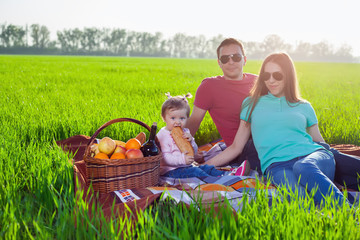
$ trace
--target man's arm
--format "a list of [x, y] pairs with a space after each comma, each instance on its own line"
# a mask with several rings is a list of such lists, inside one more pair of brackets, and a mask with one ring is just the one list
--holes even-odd
[[207, 111], [195, 106], [194, 105], [192, 113], [190, 117], [185, 126], [185, 127], [189, 129], [192, 136], [195, 136], [196, 133], [199, 128], [202, 121]]

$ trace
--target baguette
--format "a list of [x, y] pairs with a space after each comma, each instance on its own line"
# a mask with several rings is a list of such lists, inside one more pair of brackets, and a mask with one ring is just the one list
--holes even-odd
[[174, 127], [171, 132], [171, 135], [175, 142], [175, 143], [178, 147], [182, 153], [186, 153], [186, 155], [194, 156], [194, 150], [191, 144], [187, 139], [183, 138], [183, 131], [181, 127]]
[[144, 132], [140, 132], [135, 138], [139, 140], [142, 146], [146, 141], [146, 134]]

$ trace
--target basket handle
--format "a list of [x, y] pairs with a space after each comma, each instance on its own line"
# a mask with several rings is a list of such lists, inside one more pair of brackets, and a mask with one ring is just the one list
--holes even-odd
[[85, 156], [89, 155], [90, 147], [93, 143], [98, 134], [105, 128], [108, 126], [118, 122], [132, 122], [137, 124], [145, 128], [150, 132], [151, 130], [151, 128], [146, 124], [138, 120], [130, 118], [118, 118], [109, 121], [104, 124], [99, 128], [96, 131], [89, 140], [84, 154]]

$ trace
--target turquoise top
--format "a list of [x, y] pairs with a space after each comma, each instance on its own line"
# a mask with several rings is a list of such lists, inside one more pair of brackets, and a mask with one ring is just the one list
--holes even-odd
[[268, 95], [262, 96], [255, 107], [250, 120], [248, 121], [248, 109], [251, 108], [247, 102], [251, 99], [248, 97], [243, 102], [243, 108], [240, 115], [241, 119], [250, 122], [253, 140], [260, 160], [263, 174], [266, 170], [272, 163], [287, 161], [302, 156], [307, 155], [319, 149], [323, 149], [323, 147], [315, 143], [307, 132], [307, 128], [317, 123], [317, 118], [314, 110], [309, 102], [303, 101], [296, 103], [287, 102], [285, 97], [276, 97], [268, 92]]

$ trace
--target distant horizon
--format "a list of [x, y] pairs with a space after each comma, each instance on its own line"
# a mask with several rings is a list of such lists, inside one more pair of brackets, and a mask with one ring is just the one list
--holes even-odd
[[86, 27], [107, 28], [119, 28], [131, 31], [152, 33], [161, 32], [164, 38], [168, 38], [178, 33], [183, 33], [189, 36], [195, 36], [204, 35], [207, 39], [220, 34], [225, 37], [233, 37], [246, 42], [252, 41], [257, 42], [263, 41], [267, 35], [275, 34], [282, 38], [284, 42], [294, 46], [301, 41], [313, 44], [325, 41], [336, 49], [345, 44], [351, 46], [353, 57], [360, 57], [360, 37], [353, 27], [357, 22], [357, 0], [346, 0], [340, 3], [334, 0], [319, 0], [315, 1], [305, 0], [296, 2], [284, 0], [276, 0], [269, 2], [265, 0], [260, 0], [243, 2], [236, 0], [225, 0], [221, 2], [209, 0], [199, 0], [195, 1], [187, 0], [169, 2], [165, 0], [158, 0], [152, 1], [140, 0], [128, 1], [104, 0], [100, 2], [93, 0], [80, 0], [76, 1], [66, 0], [61, 1], [51, 0], [0, 0], [0, 23], [4, 23], [24, 26], [34, 24], [46, 25], [51, 33], [51, 39], [55, 40], [57, 31], [76, 28], [82, 29]]
[[[264, 39], [257, 41], [245, 41], [242, 39], [237, 39], [244, 43], [245, 47], [248, 42], [253, 42], [262, 43], [266, 37], [270, 36], [271, 35], [276, 35], [281, 38], [284, 42], [286, 44], [290, 44], [294, 51], [297, 47], [297, 43], [293, 44], [285, 41], [283, 37], [276, 34], [270, 34], [266, 36], [265, 35]], [[73, 30], [76, 28], [69, 28], [65, 29], [53, 31], [51, 29], [47, 29], [50, 31], [50, 40], [59, 42], [58, 41], [57, 35], [57, 31], [69, 30]], [[335, 47], [331, 42], [325, 41], [327, 43], [329, 47], [330, 50], [334, 50], [334, 53], [342, 45]], [[167, 36], [161, 32], [162, 36], [163, 36], [163, 40], [167, 39], [171, 39], [174, 35], [181, 33], [175, 33], [171, 36]], [[353, 54], [352, 55], [356, 63], [360, 63], [360, 55], [358, 56], [357, 56]], [[32, 40], [30, 36], [30, 32], [29, 32], [27, 38], [27, 43], [28, 43], [30, 47], [32, 44]], [[208, 40], [214, 37], [219, 36], [217, 35], [213, 36], [205, 36], [207, 41]], [[130, 29], [124, 29], [124, 30], [132, 32], [141, 32]], [[85, 28], [93, 28], [89, 26], [85, 26], [83, 28], [79, 28], [77, 29], [82, 30]], [[202, 34], [194, 35], [188, 35], [184, 33], [187, 36], [193, 36], [197, 37], [201, 35]], [[33, 23], [31, 24], [27, 24], [28, 30], [30, 31], [30, 27]], [[15, 25], [17, 26], [26, 27], [26, 25]], [[298, 43], [302, 42], [306, 42], [306, 41], [299, 40]], [[233, 36], [223, 36], [224, 38], [231, 37]], [[39, 23], [40, 27], [42, 25], [47, 27], [46, 25], [40, 24]], [[98, 29], [102, 29], [104, 28], [93, 27]], [[313, 44], [317, 44], [318, 43], [313, 43], [307, 42], [307, 43]], [[147, 33], [155, 34], [156, 32], [153, 33], [149, 32]], [[254, 60], [258, 58], [253, 58]], [[6, 23], [9, 24], [13, 24], [11, 23]], [[4, 24], [2, 23], [0, 22], [0, 24]], [[110, 29], [114, 29], [116, 28], [112, 28]], [[324, 41], [320, 41], [320, 42], [324, 42]], [[246, 53], [246, 48], [245, 51]]]

